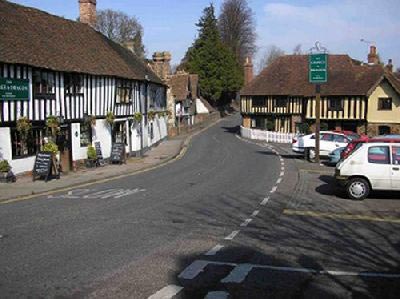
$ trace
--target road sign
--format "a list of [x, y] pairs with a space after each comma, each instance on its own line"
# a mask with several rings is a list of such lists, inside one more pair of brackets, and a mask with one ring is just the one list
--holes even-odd
[[312, 83], [326, 83], [327, 81], [328, 59], [327, 61], [328, 55], [326, 54], [310, 54], [309, 57], [309, 82]]

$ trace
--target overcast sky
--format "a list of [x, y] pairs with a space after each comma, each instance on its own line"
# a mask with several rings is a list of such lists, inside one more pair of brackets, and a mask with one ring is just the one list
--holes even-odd
[[[400, 0], [304, 0], [295, 1], [265, 0], [247, 0], [255, 15], [258, 38], [257, 42], [258, 52], [256, 56], [256, 61], [267, 48], [273, 44], [283, 49], [289, 55], [297, 44], [301, 44], [303, 51], [308, 51], [318, 39], [332, 54], [348, 54], [353, 58], [365, 61], [368, 53], [369, 43], [359, 41], [362, 39], [376, 43], [380, 56], [385, 63], [391, 57], [395, 66], [400, 66]], [[202, 9], [209, 4], [211, 0], [97, 0], [97, 8], [119, 10], [136, 17], [144, 27], [144, 40], [148, 57], [155, 51], [169, 50], [173, 57], [173, 63], [178, 63], [198, 33], [195, 25], [202, 13]], [[61, 16], [75, 20], [78, 16], [78, 0], [12, 0], [14, 2], [33, 7]], [[222, 0], [213, 0], [218, 13]]]

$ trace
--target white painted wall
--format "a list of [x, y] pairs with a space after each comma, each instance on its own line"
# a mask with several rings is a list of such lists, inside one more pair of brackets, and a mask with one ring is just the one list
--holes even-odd
[[209, 113], [209, 111], [205, 105], [203, 104], [201, 100], [197, 98], [195, 101], [196, 107], [196, 113], [198, 114], [205, 113]]
[[78, 123], [72, 123], [71, 125], [72, 141], [71, 139], [72, 147], [72, 160], [74, 161], [87, 159], [87, 147], [81, 147], [80, 144], [80, 124]]
[[[134, 125], [131, 127], [132, 143], [132, 151], [139, 151], [141, 148], [140, 126], [138, 125]], [[142, 121], [143, 123], [143, 120]]]
[[103, 156], [103, 158], [109, 158], [111, 153], [111, 148], [112, 144], [111, 140], [111, 131], [109, 126], [105, 119], [96, 119], [96, 124], [92, 131], [93, 134], [92, 138], [93, 142], [95, 142], [99, 141], [100, 143]]

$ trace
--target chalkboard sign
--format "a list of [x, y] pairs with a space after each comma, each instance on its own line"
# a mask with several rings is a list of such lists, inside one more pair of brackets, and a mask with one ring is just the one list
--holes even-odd
[[113, 143], [112, 146], [111, 154], [111, 158], [110, 158], [112, 163], [118, 163], [123, 164], [121, 163], [126, 163], [125, 150], [125, 144], [123, 143]]
[[54, 171], [53, 174], [57, 176], [59, 179], [59, 175], [56, 162], [54, 157], [52, 153], [50, 152], [39, 152], [36, 156], [33, 172], [33, 181], [35, 181], [36, 177], [44, 178], [46, 182], [47, 182], [49, 178], [52, 174], [52, 170]]
[[101, 143], [99, 142], [95, 142], [96, 157], [97, 159], [96, 164], [100, 166], [104, 166], [105, 164], [104, 159], [102, 153], [101, 147]]

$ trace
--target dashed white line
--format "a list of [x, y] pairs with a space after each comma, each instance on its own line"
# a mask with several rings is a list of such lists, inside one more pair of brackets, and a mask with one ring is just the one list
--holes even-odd
[[245, 227], [254, 219], [249, 218], [247, 219], [242, 223], [240, 225], [241, 227]]
[[281, 177], [277, 179], [276, 184], [278, 185], [282, 182], [282, 178]]
[[209, 292], [204, 299], [227, 299], [229, 297], [229, 293], [228, 293], [224, 291], [211, 291], [213, 292]]
[[271, 189], [270, 193], [273, 193], [277, 191], [277, 186], [275, 186]]
[[255, 217], [259, 214], [259, 210], [255, 210], [252, 214], [252, 215], [250, 216]]
[[233, 240], [240, 231], [238, 230], [233, 231], [229, 236], [228, 236], [223, 239], [227, 240]]
[[237, 266], [229, 273], [230, 274], [220, 281], [222, 282], [220, 283], [239, 283], [243, 282], [246, 277], [247, 277], [248, 273], [252, 270], [253, 266], [254, 265], [248, 264], [241, 264]]
[[283, 165], [281, 168], [281, 171], [284, 171], [285, 169], [285, 167]]
[[172, 298], [180, 292], [183, 288], [183, 287], [175, 285], [168, 285], [154, 294], [148, 297], [148, 299], [168, 299]]
[[284, 171], [281, 171], [280, 176], [283, 177], [284, 175]]
[[210, 250], [206, 253], [205, 254], [206, 256], [210, 256], [217, 255], [215, 254], [225, 246], [219, 244], [215, 246]]
[[265, 197], [267, 198], [264, 198], [262, 202], [260, 204], [264, 206], [268, 203], [269, 199], [269, 197]]
[[192, 279], [196, 277], [199, 273], [203, 272], [204, 268], [209, 264], [209, 261], [200, 260], [196, 260], [182, 271], [178, 276], [178, 278], [187, 279]]

